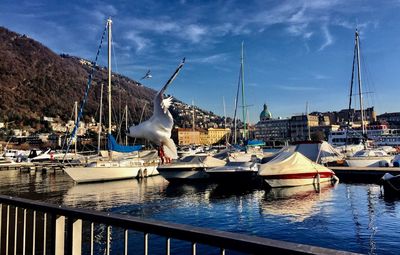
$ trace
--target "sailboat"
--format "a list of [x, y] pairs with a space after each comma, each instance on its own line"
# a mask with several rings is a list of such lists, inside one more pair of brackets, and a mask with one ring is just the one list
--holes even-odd
[[[367, 136], [365, 121], [363, 105], [363, 98], [362, 87], [360, 55], [359, 36], [358, 30], [356, 30], [355, 35], [355, 42], [352, 71], [351, 87], [350, 91], [352, 94], [353, 81], [354, 77], [355, 65], [354, 67], [356, 61], [357, 65], [357, 72], [359, 95], [360, 107], [361, 121], [362, 135], [363, 139], [364, 149], [357, 152], [352, 156], [346, 158], [345, 160], [348, 166], [353, 167], [370, 167], [389, 166], [389, 165], [393, 158], [393, 156], [387, 154], [385, 151], [376, 149], [367, 148], [366, 142]], [[350, 95], [349, 110], [349, 114], [350, 116], [351, 100], [352, 95]]]
[[228, 163], [223, 166], [212, 168], [206, 170], [207, 174], [213, 179], [221, 182], [244, 181], [248, 181], [252, 180], [256, 177], [258, 170], [258, 163], [263, 156], [263, 153], [259, 146], [252, 146], [252, 143], [249, 144], [247, 132], [246, 119], [246, 106], [244, 84], [244, 44], [242, 41], [241, 48], [241, 58], [238, 87], [235, 103], [235, 108], [234, 121], [235, 125], [234, 136], [234, 143], [237, 144], [236, 125], [236, 120], [237, 106], [239, 91], [241, 88], [243, 115], [243, 142], [245, 147], [239, 149], [239, 146], [231, 149], [234, 150], [229, 152]]
[[108, 159], [100, 158], [90, 163], [83, 167], [67, 167], [63, 170], [77, 183], [98, 182], [126, 179], [149, 176], [158, 174], [157, 168], [158, 164], [158, 159], [154, 158], [151, 158], [145, 161], [143, 157], [139, 157], [138, 155], [130, 154], [121, 158], [113, 158], [113, 151], [123, 152], [126, 155], [127, 153], [140, 150], [141, 146], [123, 146], [118, 144], [111, 133], [111, 37], [112, 19], [107, 19], [108, 39], [108, 100], [109, 104], [108, 119], [109, 120], [108, 127]]

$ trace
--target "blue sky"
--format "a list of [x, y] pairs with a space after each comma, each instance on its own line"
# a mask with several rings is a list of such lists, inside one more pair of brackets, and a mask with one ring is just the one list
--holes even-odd
[[[304, 112], [308, 100], [310, 110], [327, 111], [339, 110], [347, 107], [350, 81], [355, 27], [360, 29], [364, 86], [366, 106], [374, 105], [378, 113], [400, 111], [397, 104], [400, 97], [400, 14], [400, 0], [379, 1], [355, 0], [298, 0], [212, 1], [87, 1], [1, 0], [0, 5], [0, 25], [38, 40], [57, 53], [65, 53], [93, 60], [106, 19], [110, 15], [113, 20], [114, 61], [113, 70], [137, 80], [144, 75], [147, 69], [151, 69], [153, 78], [145, 81], [144, 85], [157, 89], [163, 85], [183, 57], [187, 58], [187, 63], [168, 93], [188, 103], [195, 102], [199, 107], [223, 114], [222, 98], [225, 97], [228, 115], [232, 115], [239, 70], [241, 41], [245, 42], [245, 73], [246, 99], [249, 105], [249, 113], [252, 123], [257, 120], [263, 103], [267, 103], [274, 117], [285, 117]], [[103, 53], [99, 64], [105, 65], [107, 57]]]

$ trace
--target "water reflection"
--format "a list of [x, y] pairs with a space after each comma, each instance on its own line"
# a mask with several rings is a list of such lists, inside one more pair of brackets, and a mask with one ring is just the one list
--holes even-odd
[[331, 197], [333, 186], [329, 183], [321, 183], [320, 191], [319, 194], [316, 185], [308, 185], [296, 187], [282, 188], [274, 188], [265, 194], [264, 198], [260, 203], [261, 212], [264, 214], [278, 216], [283, 216], [291, 222], [302, 222], [306, 219], [318, 213], [321, 208], [320, 204]]
[[70, 206], [77, 207], [89, 207], [98, 210], [102, 210], [123, 205], [138, 204], [151, 200], [151, 197], [156, 194], [164, 191], [168, 183], [165, 179], [160, 176], [141, 179], [143, 180], [134, 179], [101, 183], [81, 184], [72, 186], [63, 197], [63, 203]]

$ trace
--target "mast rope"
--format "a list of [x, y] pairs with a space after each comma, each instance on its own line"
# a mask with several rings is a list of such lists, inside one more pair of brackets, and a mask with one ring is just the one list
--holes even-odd
[[67, 149], [64, 155], [62, 163], [63, 162], [64, 163], [66, 155], [69, 151], [73, 138], [75, 138], [78, 128], [80, 120], [83, 114], [83, 109], [86, 103], [89, 91], [92, 84], [92, 80], [94, 73], [96, 69], [98, 59], [106, 32], [107, 31], [108, 23], [106, 23], [105, 27], [102, 34], [99, 46], [98, 47], [95, 59], [92, 63], [92, 65], [88, 78], [88, 80], [85, 92], [84, 97], [81, 103], [78, 116], [75, 125], [68, 143]]

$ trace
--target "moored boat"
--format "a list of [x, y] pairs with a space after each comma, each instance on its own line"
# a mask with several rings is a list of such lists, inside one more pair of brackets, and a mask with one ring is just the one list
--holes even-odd
[[316, 184], [334, 180], [336, 177], [333, 171], [325, 167], [310, 160], [299, 152], [288, 152], [284, 151], [279, 154], [269, 162], [260, 165], [258, 175], [261, 176], [270, 187], [286, 187]]
[[394, 157], [395, 156], [389, 155], [384, 151], [382, 150], [370, 149], [367, 149], [359, 151], [352, 156], [345, 159], [346, 164], [351, 167], [385, 167], [389, 166]]
[[400, 175], [393, 176], [392, 174], [388, 173], [386, 173], [381, 179], [381, 183], [383, 186], [384, 192], [384, 196], [387, 197], [400, 197]]
[[210, 177], [211, 179], [226, 183], [234, 182], [237, 183], [239, 182], [244, 184], [254, 180], [257, 178], [258, 168], [258, 163], [249, 161], [250, 162], [228, 162], [226, 165], [218, 167], [207, 169], [205, 171]]
[[125, 159], [110, 161], [99, 161], [93, 162], [89, 164], [85, 167], [68, 167], [64, 169], [67, 174], [77, 183], [100, 182], [144, 177], [156, 175], [158, 174], [157, 169], [157, 162], [147, 163], [143, 160], [139, 158], [130, 158]]
[[190, 155], [192, 156], [187, 156], [175, 162], [168, 164], [159, 165], [157, 169], [159, 174], [169, 181], [180, 181], [191, 180], [206, 179], [210, 177], [205, 170], [211, 168], [222, 166], [226, 164], [226, 161], [215, 158], [211, 156], [205, 155]]

